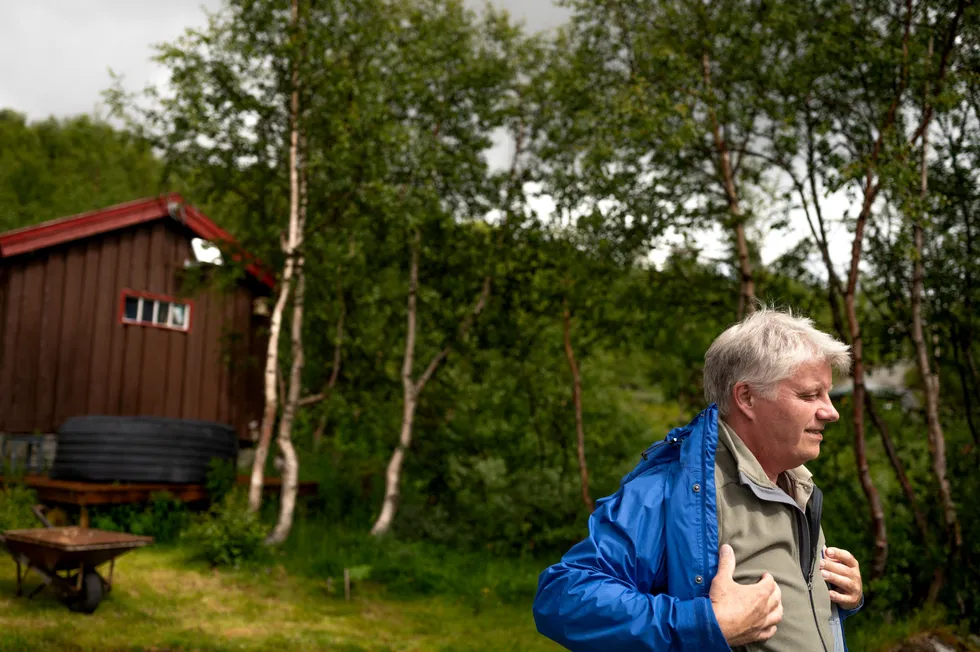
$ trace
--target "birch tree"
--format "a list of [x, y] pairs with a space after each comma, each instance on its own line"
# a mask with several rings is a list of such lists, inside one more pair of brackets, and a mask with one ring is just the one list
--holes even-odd
[[[521, 85], [528, 82], [519, 77], [532, 52], [506, 17], [488, 9], [481, 23], [458, 2], [440, 3], [425, 2], [409, 10], [407, 20], [410, 25], [404, 43], [406, 59], [423, 64], [407, 73], [416, 85], [403, 119], [407, 145], [402, 157], [408, 164], [396, 188], [398, 203], [406, 208], [408, 261], [405, 335], [400, 378], [402, 386], [402, 415], [398, 439], [386, 468], [384, 499], [371, 533], [379, 537], [391, 529], [399, 502], [404, 464], [413, 439], [415, 416], [422, 392], [453, 352], [466, 340], [489, 300], [502, 240], [514, 225], [521, 194], [520, 161], [523, 147]], [[416, 377], [419, 329], [420, 260], [424, 254], [424, 233], [441, 222], [484, 220], [491, 209], [502, 214], [503, 221], [497, 226], [484, 255], [486, 269], [474, 297], [463, 308], [448, 306], [456, 314], [455, 323]], [[508, 127], [515, 144], [510, 165], [497, 174], [492, 174], [480, 152], [489, 147], [491, 130]]]

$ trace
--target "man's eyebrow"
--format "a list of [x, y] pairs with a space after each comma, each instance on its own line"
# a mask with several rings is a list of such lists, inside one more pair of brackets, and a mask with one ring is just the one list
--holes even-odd
[[[798, 392], [802, 394], [811, 393], [816, 393], [822, 390], [824, 387], [822, 383], [813, 383], [801, 387]], [[832, 383], [827, 389], [828, 393], [833, 387]]]

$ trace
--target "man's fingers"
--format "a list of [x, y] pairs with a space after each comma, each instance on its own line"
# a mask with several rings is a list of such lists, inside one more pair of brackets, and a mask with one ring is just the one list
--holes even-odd
[[845, 575], [829, 572], [825, 570], [821, 572], [823, 577], [828, 584], [832, 584], [838, 588], [847, 592], [853, 590], [856, 586], [854, 580]]
[[849, 567], [854, 568], [858, 568], [858, 563], [856, 559], [849, 551], [838, 548], [827, 548], [826, 551], [827, 555], [837, 561]]
[[758, 640], [767, 640], [771, 638], [776, 634], [777, 628], [776, 626], [772, 626], [760, 633]]
[[824, 570], [841, 575], [853, 576], [853, 568], [839, 562], [826, 560], [821, 564], [821, 569]]
[[723, 544], [719, 551], [719, 555], [718, 570], [716, 575], [726, 579], [732, 579], [735, 568], [735, 558], [733, 549], [729, 544]]
[[830, 601], [847, 608], [852, 608], [858, 604], [860, 600], [852, 596], [843, 594], [832, 590], [829, 593]]

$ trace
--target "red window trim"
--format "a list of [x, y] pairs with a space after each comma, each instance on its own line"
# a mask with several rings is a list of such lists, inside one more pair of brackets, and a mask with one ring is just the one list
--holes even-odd
[[[135, 290], [124, 288], [121, 292], [119, 303], [118, 323], [125, 326], [130, 326], [154, 328], [174, 332], [189, 333], [192, 327], [194, 311], [194, 303], [192, 299], [177, 298], [167, 295]], [[188, 311], [186, 328], [179, 328], [168, 325], [139, 321], [137, 322], [124, 320], [126, 297], [139, 298], [183, 304], [187, 306]]]

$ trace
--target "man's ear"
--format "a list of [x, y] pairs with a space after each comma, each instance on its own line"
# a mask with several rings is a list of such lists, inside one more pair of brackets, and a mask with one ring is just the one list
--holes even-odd
[[754, 414], [758, 401], [758, 397], [749, 384], [739, 381], [733, 388], [733, 396], [732, 407], [750, 420], [754, 420]]

